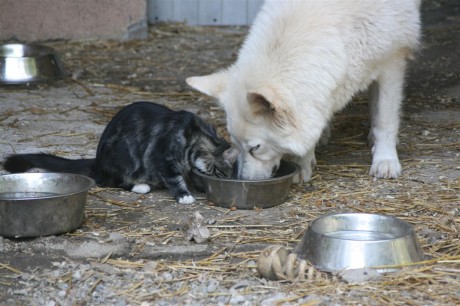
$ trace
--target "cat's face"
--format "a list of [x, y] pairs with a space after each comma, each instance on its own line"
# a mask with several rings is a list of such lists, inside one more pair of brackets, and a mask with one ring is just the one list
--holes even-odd
[[211, 176], [215, 176], [219, 178], [231, 178], [235, 176], [237, 167], [237, 158], [239, 154], [239, 150], [231, 146], [226, 142], [218, 145], [213, 151], [209, 151], [204, 154], [201, 154], [194, 162], [194, 167], [200, 172], [207, 175]]
[[221, 178], [236, 178], [237, 174], [238, 167], [237, 162], [237, 158], [239, 155], [239, 150], [234, 147], [227, 148], [222, 154], [215, 156], [214, 163], [214, 168], [215, 176]]

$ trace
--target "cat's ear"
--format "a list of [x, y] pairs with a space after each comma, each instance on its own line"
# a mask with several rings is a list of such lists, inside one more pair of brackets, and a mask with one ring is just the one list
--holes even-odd
[[224, 160], [228, 162], [229, 164], [233, 165], [237, 159], [240, 152], [237, 148], [234, 147], [230, 147], [230, 148], [223, 152], [222, 157], [223, 155]]
[[281, 95], [279, 95], [273, 88], [265, 87], [252, 91], [247, 94], [247, 101], [254, 116], [262, 116], [276, 126], [285, 130], [291, 130], [296, 126], [294, 118], [295, 117], [290, 108]]
[[204, 76], [198, 76], [190, 77], [186, 79], [187, 84], [193, 88], [207, 95], [211, 96], [215, 98], [219, 98], [226, 88], [228, 83], [229, 78], [229, 74], [227, 70], [221, 71], [216, 73]]

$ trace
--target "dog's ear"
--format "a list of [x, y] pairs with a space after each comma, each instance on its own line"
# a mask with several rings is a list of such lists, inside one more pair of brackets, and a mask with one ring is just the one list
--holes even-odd
[[204, 76], [198, 76], [190, 77], [186, 79], [187, 84], [193, 88], [207, 95], [211, 96], [215, 98], [219, 98], [226, 88], [228, 83], [229, 73], [225, 70], [216, 73]]
[[247, 99], [250, 107], [254, 115], [260, 115], [264, 116], [269, 115], [274, 115], [276, 111], [276, 108], [273, 102], [275, 98], [274, 94], [271, 90], [267, 89], [261, 89], [256, 91], [252, 91], [247, 94]]
[[271, 88], [263, 88], [250, 92], [247, 94], [247, 98], [250, 108], [255, 116], [263, 116], [267, 119], [271, 121], [277, 126], [285, 130], [292, 130], [295, 126], [294, 116], [283, 100]]

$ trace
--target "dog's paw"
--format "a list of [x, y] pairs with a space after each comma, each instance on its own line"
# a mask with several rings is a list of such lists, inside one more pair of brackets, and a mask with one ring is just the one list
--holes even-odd
[[195, 198], [191, 195], [185, 195], [183, 196], [178, 198], [177, 202], [181, 204], [191, 204], [195, 202]]
[[396, 178], [401, 174], [401, 167], [400, 163], [398, 159], [381, 159], [383, 160], [379, 160], [373, 161], [369, 174], [377, 178], [383, 178], [387, 179]]
[[304, 160], [304, 163], [301, 163], [301, 170], [298, 175], [294, 176], [293, 179], [293, 183], [298, 184], [306, 182], [308, 182], [311, 178], [313, 170], [316, 166], [316, 159], [313, 155], [313, 159], [309, 160]]
[[136, 193], [145, 194], [149, 192], [150, 192], [150, 186], [147, 184], [137, 184], [132, 187], [131, 191]]
[[294, 161], [298, 163], [301, 167], [301, 171], [300, 171], [299, 175], [295, 176], [293, 180], [293, 182], [297, 184], [307, 182], [311, 179], [312, 174], [313, 170], [316, 166], [316, 160], [315, 156], [314, 149], [310, 151], [303, 157], [300, 157], [294, 158]]
[[312, 172], [312, 168], [310, 167], [306, 168], [302, 168], [298, 175], [294, 176], [293, 178], [293, 182], [294, 184], [298, 184], [302, 183], [307, 182], [311, 179]]

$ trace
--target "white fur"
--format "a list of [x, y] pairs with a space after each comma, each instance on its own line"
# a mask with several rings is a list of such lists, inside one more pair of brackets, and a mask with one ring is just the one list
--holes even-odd
[[180, 197], [178, 202], [181, 204], [191, 204], [195, 202], [195, 198], [194, 197], [190, 195], [185, 195], [187, 196]]
[[205, 160], [201, 158], [198, 158], [195, 162], [195, 167], [205, 173], [206, 173], [208, 169], [207, 170], [207, 166]]
[[373, 144], [372, 152], [373, 158], [370, 174], [377, 177], [394, 178], [400, 175], [401, 169], [396, 150], [400, 106], [403, 95], [404, 75], [406, 60], [418, 46], [420, 33], [419, 14], [420, 0], [303, 0], [266, 0], [252, 27], [235, 64], [225, 70], [207, 76], [187, 78], [188, 84], [206, 94], [216, 97], [224, 108], [227, 116], [227, 126], [233, 140], [242, 150], [241, 178], [250, 179], [268, 178], [284, 154], [295, 155], [302, 166], [302, 179], [306, 182], [310, 177], [315, 159], [314, 152], [315, 146], [334, 114], [345, 106], [357, 92], [367, 89], [372, 83], [371, 98], [371, 128], [369, 137]]
[[137, 184], [132, 187], [131, 191], [137, 193], [145, 194], [149, 192], [150, 192], [150, 186], [147, 184]]

